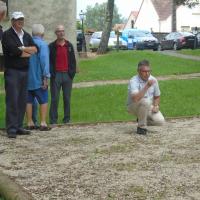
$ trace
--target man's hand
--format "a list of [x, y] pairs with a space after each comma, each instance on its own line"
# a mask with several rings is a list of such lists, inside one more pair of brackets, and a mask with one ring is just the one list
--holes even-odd
[[43, 88], [44, 90], [48, 88], [48, 79], [45, 77], [43, 80], [42, 90]]
[[157, 113], [159, 110], [159, 105], [153, 105], [152, 110], [153, 113]]
[[147, 85], [148, 88], [152, 86], [155, 82], [155, 80], [148, 80], [146, 85]]

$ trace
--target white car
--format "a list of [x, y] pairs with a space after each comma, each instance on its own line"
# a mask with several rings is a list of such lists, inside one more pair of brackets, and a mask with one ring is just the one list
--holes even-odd
[[[96, 51], [98, 49], [101, 39], [102, 35], [102, 31], [98, 31], [100, 32], [94, 32], [91, 37], [89, 44], [89, 47], [91, 51]], [[117, 48], [117, 36], [113, 30], [112, 32], [111, 30], [109, 39], [108, 44], [108, 48], [111, 49]], [[119, 36], [119, 49], [127, 49], [127, 42], [121, 38]]]

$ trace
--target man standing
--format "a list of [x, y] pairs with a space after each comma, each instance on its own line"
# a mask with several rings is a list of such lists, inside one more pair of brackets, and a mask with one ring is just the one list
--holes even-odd
[[134, 76], [130, 81], [128, 87], [128, 102], [127, 104], [128, 112], [137, 116], [138, 122], [137, 133], [140, 134], [144, 134], [144, 136], [147, 132], [146, 128], [147, 124], [152, 125], [162, 125], [165, 121], [163, 116], [161, 112], [159, 111], [160, 95], [160, 91], [157, 79], [151, 75], [150, 74], [151, 71], [149, 61], [145, 60], [138, 62], [138, 75]]
[[41, 24], [35, 24], [32, 27], [33, 42], [37, 45], [38, 49], [38, 53], [31, 56], [29, 62], [28, 91], [27, 110], [26, 108], [27, 114], [27, 120], [28, 118], [27, 126], [29, 130], [35, 129], [36, 127], [33, 121], [32, 116], [33, 109], [32, 108], [34, 103], [37, 102], [40, 104], [40, 119], [41, 121], [40, 126], [40, 130], [43, 131], [47, 131], [51, 129], [47, 126], [46, 119], [46, 118], [48, 107], [48, 79], [50, 78], [49, 67], [49, 49], [47, 43], [43, 40], [44, 32], [44, 26]]
[[24, 22], [24, 16], [22, 12], [14, 12], [11, 17], [11, 21], [12, 27], [3, 33], [2, 40], [2, 47], [4, 55], [5, 61], [5, 70], [4, 75], [5, 81], [6, 103], [6, 127], [7, 133], [9, 138], [16, 138], [17, 134], [30, 134], [30, 131], [23, 129], [23, 121], [26, 108], [27, 90], [28, 67], [29, 63], [29, 58], [32, 54], [37, 52], [37, 49], [31, 37], [27, 32], [23, 30]]
[[70, 119], [70, 100], [71, 96], [72, 82], [76, 72], [76, 61], [75, 56], [74, 49], [72, 45], [69, 41], [65, 39], [65, 33], [64, 26], [62, 25], [58, 25], [55, 31], [57, 38], [54, 42], [50, 43], [49, 47], [50, 51], [50, 74], [51, 72], [50, 84], [51, 98], [50, 113], [49, 118], [50, 116], [50, 124], [57, 124], [58, 116], [58, 109], [60, 90], [62, 87], [63, 94], [64, 112], [63, 123], [69, 123]]

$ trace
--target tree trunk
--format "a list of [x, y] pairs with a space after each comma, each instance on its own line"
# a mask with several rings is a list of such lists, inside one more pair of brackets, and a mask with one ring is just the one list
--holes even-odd
[[0, 192], [1, 196], [5, 198], [7, 200], [33, 200], [33, 198], [25, 189], [18, 185], [7, 176], [5, 175], [0, 171]]
[[176, 5], [176, 1], [174, 0], [172, 0], [172, 32], [175, 32], [176, 30], [176, 10], [177, 6]]
[[107, 52], [108, 44], [109, 39], [112, 26], [113, 13], [114, 7], [114, 0], [108, 0], [106, 14], [105, 27], [104, 27], [100, 43], [99, 47], [97, 51], [97, 54], [103, 54]]

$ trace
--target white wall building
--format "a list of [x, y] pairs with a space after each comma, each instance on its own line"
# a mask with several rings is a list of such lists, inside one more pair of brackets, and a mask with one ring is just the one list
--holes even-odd
[[[137, 28], [149, 30], [153, 30], [155, 32], [171, 32], [172, 24], [172, 0], [167, 0], [163, 1], [159, 0], [143, 0], [139, 11], [136, 19], [134, 27]], [[186, 6], [179, 6], [177, 9], [177, 31], [181, 31], [185, 30], [190, 31], [194, 29], [194, 27], [199, 27], [200, 29], [200, 5], [197, 6], [193, 8], [190, 8]], [[126, 28], [131, 28], [130, 26], [126, 26]]]

